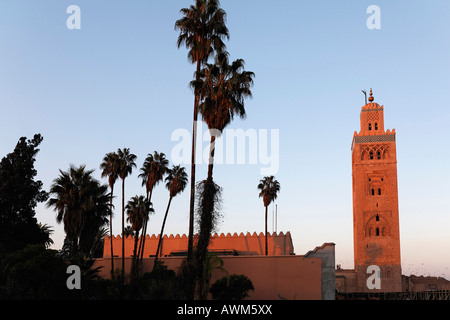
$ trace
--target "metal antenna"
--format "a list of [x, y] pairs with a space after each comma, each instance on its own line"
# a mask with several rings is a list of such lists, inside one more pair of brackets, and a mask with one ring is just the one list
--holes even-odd
[[367, 104], [367, 94], [365, 90], [362, 90], [362, 91], [365, 96], [365, 104]]
[[277, 233], [277, 219], [278, 221], [277, 214], [277, 203], [275, 206], [275, 233]]

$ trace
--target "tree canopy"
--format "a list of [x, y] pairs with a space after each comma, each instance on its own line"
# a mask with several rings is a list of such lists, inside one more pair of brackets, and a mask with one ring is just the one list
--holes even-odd
[[0, 163], [0, 256], [23, 248], [28, 244], [44, 244], [49, 242], [49, 235], [44, 228], [40, 227], [35, 217], [37, 204], [47, 200], [48, 194], [43, 189], [43, 183], [39, 180], [35, 179], [37, 172], [34, 166], [36, 160], [36, 156], [39, 151], [38, 147], [44, 139], [40, 134], [35, 134], [32, 140], [25, 137], [20, 138], [13, 152], [4, 157]]

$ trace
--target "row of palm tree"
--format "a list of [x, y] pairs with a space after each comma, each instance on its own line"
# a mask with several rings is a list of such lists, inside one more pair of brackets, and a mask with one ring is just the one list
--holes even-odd
[[[102, 170], [101, 177], [108, 177], [108, 180], [111, 191], [110, 196], [110, 225], [111, 247], [111, 274], [113, 277], [114, 269], [114, 264], [112, 244], [112, 204], [114, 185], [119, 178], [122, 180], [122, 235], [124, 235], [125, 227], [125, 180], [132, 172], [134, 167], [136, 167], [135, 161], [137, 157], [131, 153], [129, 148], [117, 149], [117, 153], [110, 153], [106, 154], [100, 167]], [[124, 237], [122, 237], [122, 280], [124, 277], [125, 273], [125, 261], [124, 257], [125, 253]]]
[[[126, 206], [127, 220], [131, 225], [131, 228], [134, 234], [133, 235], [135, 240], [133, 254], [132, 270], [131, 274], [136, 275], [138, 272], [138, 255], [137, 250], [139, 239], [139, 233], [143, 226], [144, 222], [148, 218], [150, 213], [154, 212], [153, 208], [151, 208], [151, 204], [144, 196], [140, 196], [136, 195], [129, 200]], [[122, 238], [126, 238], [124, 233]]]
[[[107, 177], [111, 191], [110, 204], [110, 233], [112, 236], [112, 204], [114, 184], [118, 178], [122, 179], [122, 276], [124, 276], [124, 259], [125, 255], [124, 251], [125, 227], [124, 221], [125, 217], [125, 209], [134, 234], [135, 242], [133, 254], [133, 264], [132, 270], [136, 275], [139, 271], [142, 263], [145, 246], [145, 241], [150, 214], [154, 212], [151, 200], [154, 187], [164, 180], [165, 175], [166, 188], [169, 190], [169, 200], [162, 226], [156, 255], [157, 259], [160, 253], [161, 243], [163, 236], [164, 228], [172, 199], [184, 190], [187, 183], [187, 175], [184, 167], [176, 165], [169, 169], [169, 163], [164, 153], [160, 153], [156, 151], [152, 154], [148, 154], [142, 166], [138, 177], [142, 179], [142, 186], [145, 186], [146, 192], [146, 197], [138, 195], [134, 196], [125, 207], [124, 200], [125, 178], [132, 173], [132, 169], [136, 166], [136, 156], [130, 153], [129, 148], [125, 148], [106, 154], [100, 166], [103, 178]], [[111, 273], [114, 277], [114, 256], [111, 236]], [[141, 237], [138, 236], [142, 229]]]
[[[48, 199], [47, 207], [53, 206], [57, 214], [57, 222], [64, 222], [65, 231], [70, 244], [72, 255], [76, 255], [81, 248], [85, 254], [92, 250], [93, 239], [102, 225], [107, 221], [105, 212], [109, 212], [110, 234], [112, 234], [112, 204], [114, 183], [119, 176], [117, 169], [114, 175], [114, 168], [119, 168], [119, 156], [125, 152], [107, 153], [102, 164], [102, 177], [107, 177], [111, 191], [107, 194], [107, 185], [102, 185], [92, 177], [93, 170], [86, 170], [84, 165], [76, 168], [72, 165], [67, 173], [60, 170], [60, 176], [54, 180], [49, 193], [55, 196]], [[150, 213], [154, 212], [150, 201], [153, 188], [167, 173], [166, 186], [169, 191], [169, 199], [162, 225], [156, 254], [155, 265], [160, 254], [165, 225], [172, 200], [176, 196], [186, 188], [188, 178], [184, 168], [178, 166], [168, 169], [168, 161], [163, 153], [155, 152], [153, 155], [149, 154], [144, 163], [140, 175], [147, 190], [147, 196], [133, 196], [125, 208], [135, 239], [134, 251], [133, 270], [137, 271], [137, 259], [142, 259], [144, 249], [146, 226]], [[276, 199], [281, 186], [274, 176], [267, 176], [260, 180], [258, 187], [260, 191], [259, 196], [263, 198], [265, 210], [265, 255], [268, 255], [267, 236], [267, 228], [268, 206]], [[142, 228], [143, 232], [141, 239], [139, 233]], [[113, 258], [113, 246], [111, 246], [111, 255]], [[139, 238], [141, 242], [137, 251]], [[124, 228], [123, 237], [127, 234]]]

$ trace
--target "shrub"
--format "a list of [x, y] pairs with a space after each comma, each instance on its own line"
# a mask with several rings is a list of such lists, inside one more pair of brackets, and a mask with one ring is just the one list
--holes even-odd
[[226, 276], [218, 280], [211, 286], [210, 291], [211, 295], [214, 300], [242, 300], [247, 297], [249, 297], [249, 290], [254, 291], [254, 287], [250, 279], [244, 275], [239, 275], [233, 274], [229, 276]]

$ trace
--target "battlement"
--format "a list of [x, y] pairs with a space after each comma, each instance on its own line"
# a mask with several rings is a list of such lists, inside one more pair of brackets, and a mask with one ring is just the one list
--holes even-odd
[[[264, 255], [265, 245], [265, 235], [261, 231], [258, 235], [256, 232], [236, 233], [230, 234], [216, 233], [211, 236], [211, 241], [209, 249], [217, 252], [232, 251], [239, 255]], [[269, 255], [293, 255], [294, 251], [290, 232], [282, 233], [284, 232], [276, 233], [267, 233], [268, 243]], [[173, 253], [187, 252], [188, 240], [187, 234], [163, 235], [162, 248], [162, 256], [169, 256]], [[151, 234], [153, 235], [146, 235], [145, 240], [144, 257], [150, 257], [155, 255], [160, 235]], [[112, 238], [114, 256], [121, 257], [122, 253], [122, 237], [113, 235]], [[131, 236], [127, 236], [124, 240], [125, 244], [125, 256], [132, 257], [134, 246], [135, 238]], [[104, 244], [104, 252], [103, 257], [111, 257], [111, 238], [105, 235]], [[197, 236], [198, 235], [194, 235], [194, 240]]]
[[[392, 129], [392, 131], [389, 129], [388, 129], [384, 132], [380, 134], [393, 135], [397, 134], [396, 133], [395, 129]], [[354, 131], [354, 133], [353, 137], [359, 137], [368, 136], [362, 132], [358, 133], [357, 131]]]
[[380, 111], [384, 109], [384, 105], [380, 106], [379, 104], [375, 102], [370, 102], [372, 103], [368, 103], [362, 107], [361, 111], [363, 112], [370, 111]]

